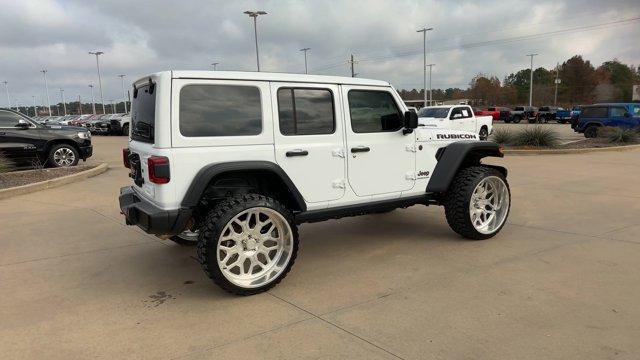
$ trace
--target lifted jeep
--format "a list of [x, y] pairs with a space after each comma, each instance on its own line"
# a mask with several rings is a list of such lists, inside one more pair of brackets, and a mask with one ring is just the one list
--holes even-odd
[[464, 237], [475, 240], [486, 239], [496, 235], [504, 225], [510, 209], [510, 194], [506, 168], [481, 164], [481, 158], [504, 156], [498, 144], [479, 140], [476, 134], [460, 131], [419, 127], [416, 113], [407, 110], [398, 94], [388, 82], [355, 78], [310, 75], [243, 72], [169, 71], [149, 75], [134, 83], [129, 147], [123, 150], [123, 162], [129, 169], [133, 184], [120, 190], [120, 207], [128, 224], [138, 226], [149, 233], [170, 238], [178, 244], [197, 245], [198, 256], [204, 270], [215, 283], [233, 294], [248, 295], [262, 292], [278, 284], [291, 269], [298, 252], [298, 224], [358, 215], [384, 212], [416, 205], [444, 205], [447, 222], [453, 230]]

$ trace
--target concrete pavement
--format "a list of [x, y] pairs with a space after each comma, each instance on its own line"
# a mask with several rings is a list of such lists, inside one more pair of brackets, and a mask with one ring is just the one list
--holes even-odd
[[513, 205], [508, 224], [496, 238], [479, 242], [463, 240], [448, 228], [441, 207], [414, 207], [382, 215], [371, 215], [300, 226], [300, 254], [289, 276], [271, 292], [247, 298], [228, 295], [208, 280], [195, 259], [195, 249], [180, 247], [125, 225], [117, 206], [117, 191], [130, 180], [121, 165], [121, 148], [127, 145], [123, 137], [95, 137], [95, 161], [105, 161], [114, 167], [103, 175], [67, 186], [0, 201], [0, 340], [0, 358], [109, 358], [274, 359], [326, 358], [371, 359], [604, 359], [635, 359], [640, 353], [640, 280], [640, 222], [640, 151], [553, 156], [510, 157], [490, 161], [508, 166]]

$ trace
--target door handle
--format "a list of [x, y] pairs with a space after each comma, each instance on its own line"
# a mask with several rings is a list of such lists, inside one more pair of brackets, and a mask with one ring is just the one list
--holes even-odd
[[298, 150], [288, 151], [287, 150], [286, 155], [287, 157], [302, 156], [306, 156], [308, 155], [308, 151], [307, 150], [303, 150], [297, 149]]
[[365, 152], [369, 152], [370, 150], [370, 148], [366, 146], [358, 146], [350, 149], [352, 153]]

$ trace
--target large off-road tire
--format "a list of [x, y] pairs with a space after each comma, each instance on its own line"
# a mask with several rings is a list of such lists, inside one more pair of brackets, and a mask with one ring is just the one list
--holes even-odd
[[503, 174], [494, 168], [483, 166], [473, 166], [461, 170], [456, 174], [444, 199], [445, 212], [447, 221], [452, 230], [466, 238], [476, 240], [483, 240], [494, 236], [499, 232], [506, 222], [510, 208], [510, 190], [506, 179]]
[[593, 138], [597, 137], [598, 130], [598, 126], [594, 125], [590, 125], [585, 129], [584, 134], [585, 138]]
[[64, 143], [55, 145], [50, 148], [47, 158], [47, 164], [52, 167], [68, 167], [77, 165], [80, 159], [80, 155], [78, 151], [75, 147], [69, 144]]
[[197, 249], [199, 260], [205, 272], [215, 283], [228, 292], [239, 295], [251, 295], [263, 292], [276, 285], [287, 275], [295, 261], [298, 248], [298, 233], [291, 211], [274, 199], [259, 194], [247, 194], [229, 198], [219, 203], [208, 213], [201, 226]]

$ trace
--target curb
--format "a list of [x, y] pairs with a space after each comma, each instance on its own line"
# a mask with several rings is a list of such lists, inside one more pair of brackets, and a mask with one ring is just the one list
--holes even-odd
[[564, 154], [578, 154], [598, 152], [612, 152], [627, 151], [636, 149], [640, 149], [640, 143], [635, 145], [617, 146], [597, 148], [564, 149], [555, 149], [533, 150], [511, 150], [505, 149], [504, 152], [505, 155], [523, 156], [536, 155], [551, 155], [555, 154], [559, 155]]
[[31, 193], [72, 183], [102, 174], [108, 170], [108, 163], [102, 163], [95, 167], [81, 172], [57, 178], [11, 188], [0, 190], [0, 200], [20, 195]]

